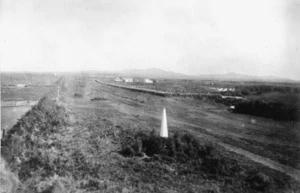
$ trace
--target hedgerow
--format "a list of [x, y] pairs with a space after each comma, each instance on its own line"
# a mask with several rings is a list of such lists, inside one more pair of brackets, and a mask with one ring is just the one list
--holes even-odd
[[[54, 101], [44, 96], [39, 102], [39, 103], [23, 116], [17, 123], [5, 136], [2, 140], [1, 146], [2, 150], [1, 153], [7, 162], [10, 169], [17, 174], [20, 181], [26, 184], [29, 181], [33, 182], [27, 187], [33, 192], [47, 192], [45, 188], [39, 187], [42, 185], [46, 186], [45, 182], [52, 178], [59, 173], [58, 171], [60, 166], [59, 161], [60, 154], [59, 153], [60, 145], [59, 141], [54, 139], [55, 134], [64, 127], [68, 125], [68, 116], [64, 107], [62, 106], [56, 105]], [[46, 185], [50, 188], [50, 184]], [[55, 183], [52, 184], [59, 184], [59, 182]]]

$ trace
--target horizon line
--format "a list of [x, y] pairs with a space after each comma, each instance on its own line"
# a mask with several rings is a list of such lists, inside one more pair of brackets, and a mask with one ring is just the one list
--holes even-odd
[[[214, 74], [183, 74], [185, 73], [171, 71], [158, 68], [144, 68], [142, 69], [132, 69], [112, 70], [84, 70], [64, 71], [43, 71], [23, 70], [12, 71], [10, 70], [0, 70], [0, 73], [42, 73], [70, 73], [82, 73], [87, 72], [104, 73], [108, 73], [112, 74], [117, 73], [122, 73], [123, 71], [134, 70], [143, 70], [156, 69], [162, 71], [179, 74], [180, 75], [189, 77], [193, 79], [201, 78], [201, 76], [218, 76], [233, 74], [234, 75], [248, 76], [249, 77], [241, 78], [233, 78], [242, 80], [246, 78], [249, 82], [252, 79], [260, 79], [278, 81], [284, 82], [285, 81], [290, 81], [299, 82], [300, 80], [300, 79], [287, 78], [271, 75], [254, 75], [239, 73], [233, 72], [229, 72]], [[231, 79], [229, 78], [225, 78], [229, 80]], [[217, 77], [215, 78], [212, 79], [218, 79]]]

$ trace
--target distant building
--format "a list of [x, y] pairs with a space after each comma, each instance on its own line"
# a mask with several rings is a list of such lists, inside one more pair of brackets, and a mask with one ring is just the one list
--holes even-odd
[[133, 82], [140, 82], [142, 81], [138, 78], [135, 78], [134, 77]]
[[14, 86], [21, 88], [23, 88], [27, 86], [26, 84], [17, 84]]
[[153, 82], [153, 80], [149, 79], [144, 79], [144, 83], [152, 84]]
[[123, 80], [123, 78], [119, 77], [115, 78], [115, 81], [118, 82], [122, 82]]
[[132, 78], [123, 78], [124, 83], [125, 82], [129, 82], [128, 83], [130, 82], [131, 83], [135, 80]]
[[213, 87], [209, 87], [210, 89], [220, 92], [224, 92], [229, 91], [234, 92], [235, 90], [235, 88], [219, 88]]
[[233, 106], [230, 106], [228, 110], [232, 112], [235, 110], [235, 106], [231, 105]]

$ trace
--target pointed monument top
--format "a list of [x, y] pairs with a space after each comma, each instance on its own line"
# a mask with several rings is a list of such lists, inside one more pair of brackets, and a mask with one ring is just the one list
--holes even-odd
[[168, 131], [167, 122], [166, 110], [167, 109], [163, 108], [162, 117], [161, 127], [160, 134], [161, 137], [166, 137], [167, 139], [168, 135]]

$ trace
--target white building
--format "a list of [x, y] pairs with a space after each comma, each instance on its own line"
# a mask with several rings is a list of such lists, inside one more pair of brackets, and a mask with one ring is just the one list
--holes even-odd
[[17, 84], [14, 86], [18, 87], [23, 88], [27, 86], [26, 84]]
[[118, 77], [114, 79], [116, 80], [114, 81], [118, 82], [122, 82], [124, 80], [120, 77]]
[[133, 82], [135, 80], [132, 78], [123, 78], [123, 81], [126, 82]]
[[147, 83], [152, 84], [153, 82], [153, 80], [149, 79], [144, 79], [144, 83]]

